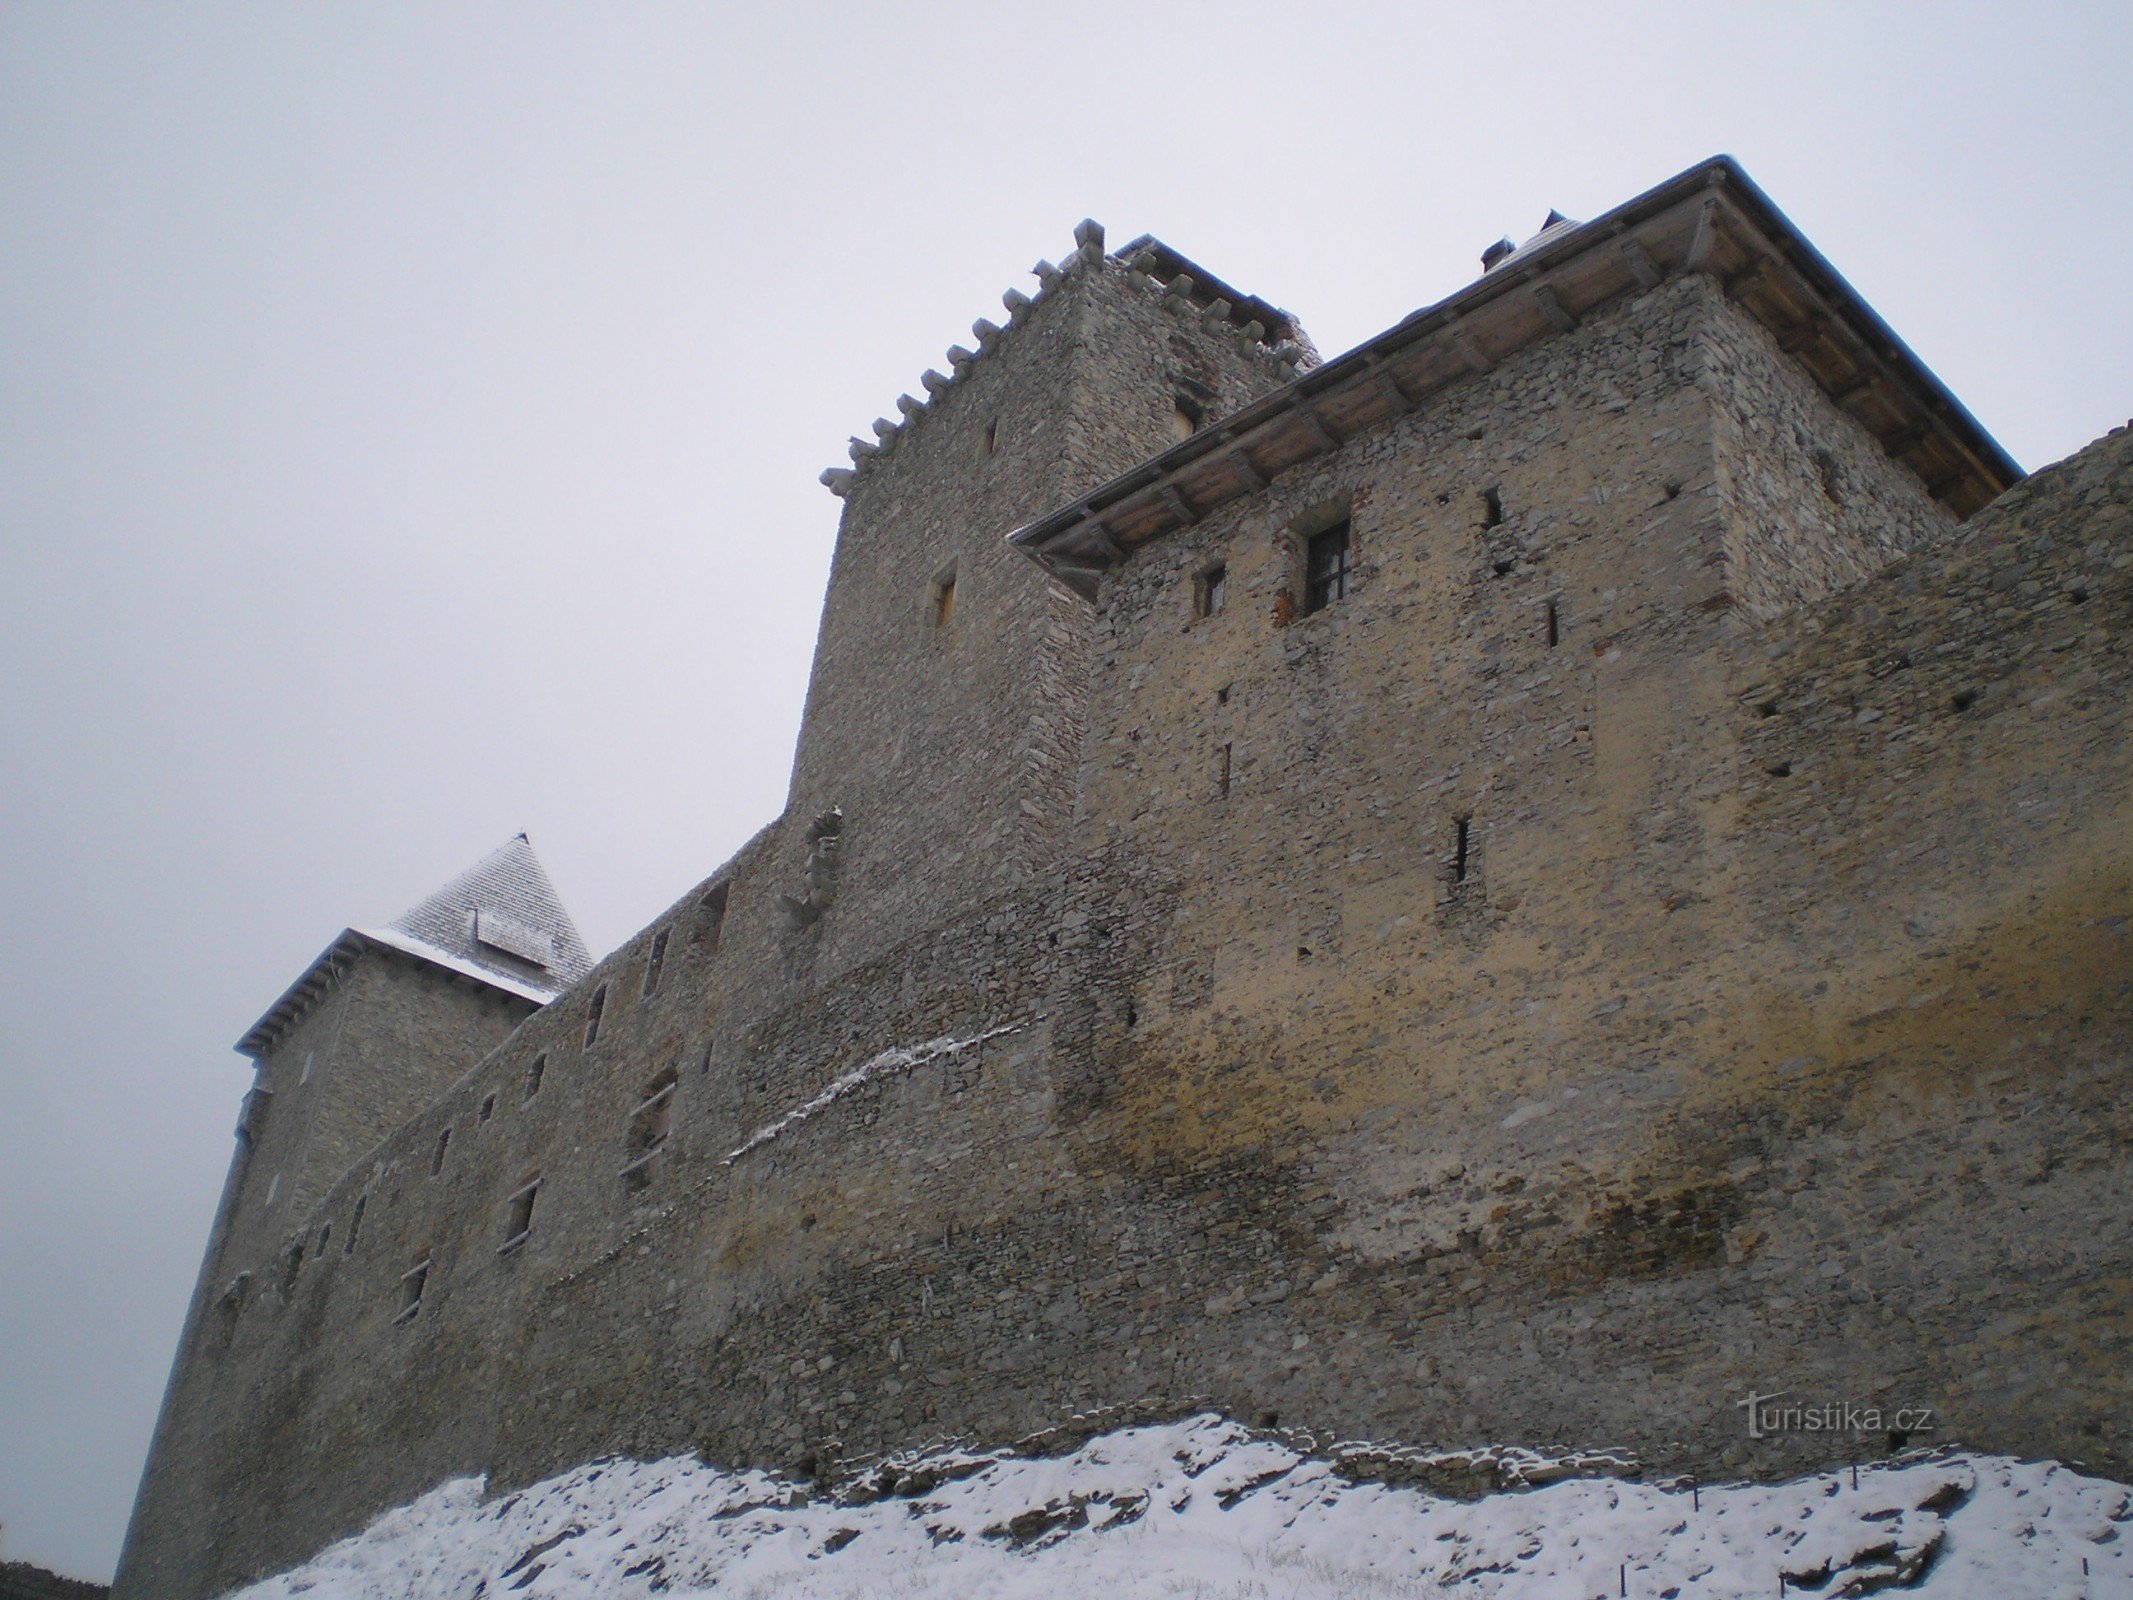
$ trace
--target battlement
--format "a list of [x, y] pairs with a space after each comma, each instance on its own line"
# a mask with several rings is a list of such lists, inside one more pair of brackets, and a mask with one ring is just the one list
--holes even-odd
[[1086, 219], [1075, 230], [1076, 248], [1060, 266], [1041, 259], [1031, 270], [1038, 283], [1034, 295], [1010, 288], [1001, 299], [1008, 316], [1005, 327], [980, 317], [971, 327], [976, 350], [957, 345], [947, 350], [948, 373], [928, 369], [922, 376], [923, 399], [906, 393], [897, 397], [898, 420], [879, 416], [872, 425], [873, 440], [853, 436], [849, 448], [852, 467], [824, 469], [820, 481], [839, 497], [852, 493], [872, 464], [889, 454], [983, 359], [995, 352], [1010, 332], [1026, 322], [1039, 303], [1080, 272], [1122, 269], [1130, 282], [1159, 291], [1159, 303], [1183, 319], [1196, 320], [1206, 331], [1234, 331], [1241, 351], [1270, 362], [1270, 377], [1283, 381], [1317, 364], [1317, 352], [1290, 313], [1235, 290], [1150, 235], [1142, 235], [1115, 256], [1105, 255], [1103, 227]]

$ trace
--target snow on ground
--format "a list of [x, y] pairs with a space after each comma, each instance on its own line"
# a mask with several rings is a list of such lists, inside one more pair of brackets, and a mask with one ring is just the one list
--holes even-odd
[[1366, 1600], [1445, 1595], [1543, 1600], [1778, 1596], [1856, 1596], [1894, 1588], [1921, 1596], [2013, 1600], [2133, 1598], [2133, 1490], [2052, 1464], [1953, 1454], [1891, 1463], [1779, 1484], [1676, 1489], [1606, 1478], [1581, 1478], [1465, 1501], [1343, 1474], [1338, 1464], [1212, 1415], [1102, 1434], [1063, 1456], [949, 1452], [894, 1458], [832, 1496], [758, 1472], [726, 1473], [690, 1459], [597, 1462], [489, 1502], [478, 1478], [449, 1482], [291, 1572], [241, 1591], [244, 1600], [581, 1600], [710, 1595], [746, 1600], [1055, 1600]]

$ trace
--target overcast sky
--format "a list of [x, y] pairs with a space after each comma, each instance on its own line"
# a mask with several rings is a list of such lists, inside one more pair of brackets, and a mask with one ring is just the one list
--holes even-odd
[[4, 0], [0, 20], [0, 1498], [8, 1555], [109, 1576], [250, 1073], [229, 1046], [345, 924], [382, 921], [525, 828], [596, 951], [608, 950], [715, 866], [781, 805], [838, 505], [814, 480], [904, 390], [1093, 214], [1117, 243], [1150, 230], [1236, 284], [1294, 310], [1330, 355], [1460, 286], [1491, 239], [1532, 233], [1550, 207], [1589, 217], [1713, 153], [1730, 151], [2026, 467], [2061, 457], [2133, 413], [2131, 11], [2116, 5], [1252, 6], [50, 5]]

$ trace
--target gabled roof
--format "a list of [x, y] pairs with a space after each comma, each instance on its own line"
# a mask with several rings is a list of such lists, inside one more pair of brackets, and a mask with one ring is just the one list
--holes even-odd
[[1093, 598], [1101, 572], [1122, 562], [1133, 547], [1162, 536], [1260, 488], [1281, 472], [1338, 449], [1347, 439], [1426, 403], [1431, 395], [1678, 273], [1706, 273], [1748, 314], [1764, 324], [1828, 394], [1958, 518], [1966, 518], [2020, 478], [2022, 471], [1731, 159], [1717, 156], [1587, 224], [1555, 223], [1453, 294], [1010, 535], [1010, 542], [1083, 594]]
[[591, 955], [525, 835], [521, 833], [383, 928], [345, 929], [235, 1047], [253, 1058], [263, 1054], [358, 956], [368, 949], [388, 950], [536, 1004], [544, 1004], [591, 969]]

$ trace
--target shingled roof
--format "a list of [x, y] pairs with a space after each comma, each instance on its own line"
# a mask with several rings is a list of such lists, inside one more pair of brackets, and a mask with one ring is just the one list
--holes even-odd
[[386, 950], [541, 1005], [591, 970], [591, 955], [523, 832], [383, 927], [345, 929], [235, 1047], [240, 1053], [256, 1057], [264, 1053], [359, 955], [370, 948]]

